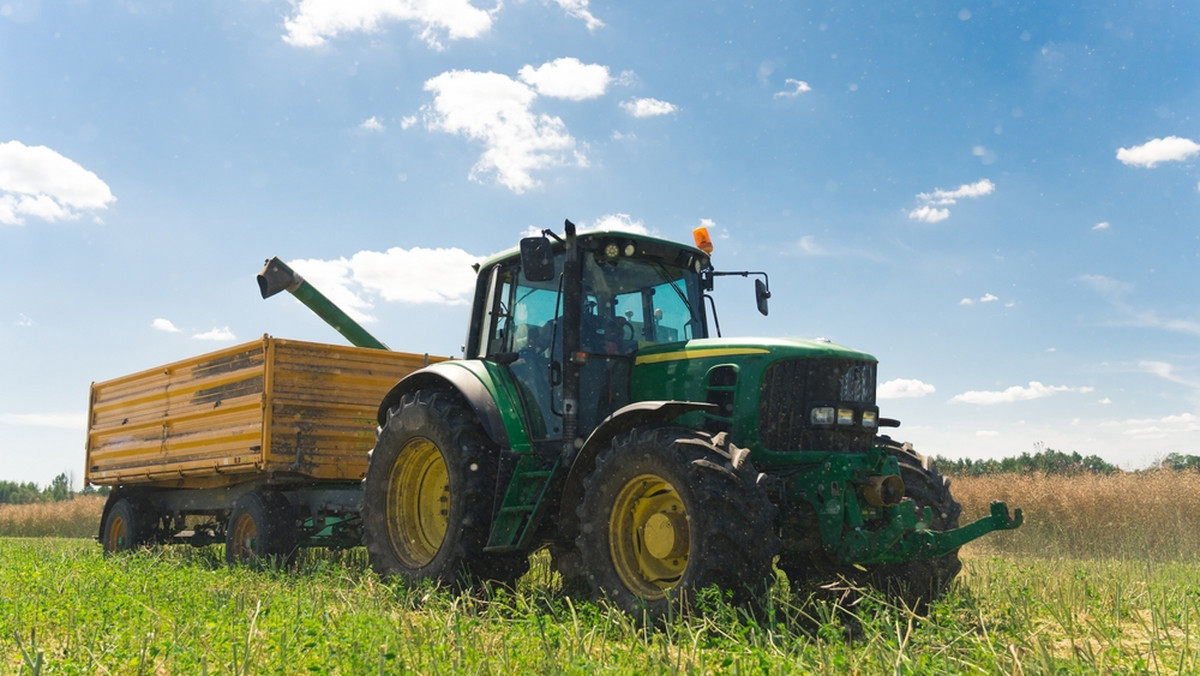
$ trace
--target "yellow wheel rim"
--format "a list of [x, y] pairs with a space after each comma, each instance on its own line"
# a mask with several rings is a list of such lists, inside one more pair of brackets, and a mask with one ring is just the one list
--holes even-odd
[[662, 599], [667, 591], [677, 586], [687, 568], [690, 551], [690, 527], [686, 508], [677, 491], [669, 482], [655, 475], [643, 474], [628, 481], [621, 489], [613, 506], [608, 529], [610, 551], [616, 572], [629, 589], [647, 599]]
[[400, 451], [388, 477], [387, 494], [387, 522], [392, 546], [399, 560], [409, 568], [420, 568], [430, 563], [439, 551], [448, 528], [450, 501], [450, 491], [447, 467], [438, 446], [427, 438], [416, 438], [409, 441]]
[[255, 551], [257, 536], [257, 524], [249, 513], [239, 514], [231, 526], [232, 530], [232, 536], [231, 540], [234, 559], [242, 562], [252, 557]]
[[127, 544], [127, 525], [125, 520], [119, 516], [115, 516], [111, 518], [106, 536], [106, 551], [118, 551], [126, 548]]

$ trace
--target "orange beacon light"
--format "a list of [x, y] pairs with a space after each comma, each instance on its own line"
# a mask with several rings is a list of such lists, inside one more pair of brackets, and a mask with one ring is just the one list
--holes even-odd
[[693, 234], [696, 246], [707, 254], [712, 254], [714, 246], [708, 232], [707, 227], [701, 226], [693, 229]]

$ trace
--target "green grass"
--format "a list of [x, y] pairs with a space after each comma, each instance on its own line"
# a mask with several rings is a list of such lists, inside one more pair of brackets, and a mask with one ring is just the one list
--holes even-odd
[[862, 626], [849, 638], [843, 627], [845, 615], [829, 605], [792, 597], [779, 584], [765, 619], [755, 622], [716, 601], [703, 617], [673, 620], [660, 629], [645, 629], [608, 606], [573, 601], [556, 593], [543, 556], [515, 591], [465, 595], [382, 582], [368, 570], [363, 552], [305, 554], [296, 570], [282, 572], [223, 567], [220, 548], [173, 547], [103, 558], [96, 543], [85, 540], [4, 538], [0, 548], [0, 673], [151, 674], [591, 673], [984, 673], [989, 674], [1196, 673], [1200, 668], [1192, 631], [1200, 625], [1200, 565], [1165, 562], [964, 556], [967, 567], [949, 596], [924, 620], [869, 594], [854, 612]]

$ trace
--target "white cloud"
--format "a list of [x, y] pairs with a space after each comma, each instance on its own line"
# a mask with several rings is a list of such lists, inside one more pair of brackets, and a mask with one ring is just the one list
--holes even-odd
[[807, 82], [791, 78], [785, 80], [785, 89], [774, 94], [774, 98], [794, 98], [799, 96], [799, 94], [811, 91], [811, 87]]
[[805, 235], [799, 240], [798, 245], [802, 253], [812, 256], [826, 256], [830, 255], [828, 251], [816, 243], [814, 237], [810, 235]]
[[989, 405], [1039, 399], [1051, 396], [1061, 392], [1087, 393], [1093, 391], [1093, 387], [1048, 386], [1036, 381], [1031, 381], [1027, 387], [1013, 386], [1001, 391], [969, 391], [951, 398], [951, 402], [971, 403], [981, 405]]
[[998, 297], [991, 293], [987, 293], [978, 300], [982, 303], [987, 303], [997, 301]]
[[34, 325], [33, 320], [24, 314], [19, 314], [16, 323], [15, 321], [16, 326], [24, 328], [30, 327]]
[[210, 341], [227, 342], [236, 340], [235, 334], [231, 331], [229, 327], [216, 327], [206, 332], [197, 333], [192, 336], [196, 339]]
[[950, 215], [949, 209], [938, 209], [931, 206], [925, 205], [912, 210], [909, 214], [909, 219], [932, 223], [936, 223], [947, 219]]
[[642, 98], [620, 103], [621, 108], [634, 117], [640, 118], [647, 117], [659, 116], [673, 113], [677, 111], [678, 107], [671, 103], [652, 98]]
[[1100, 427], [1108, 430], [1112, 430], [1136, 440], [1147, 441], [1163, 439], [1175, 436], [1193, 435], [1200, 430], [1200, 418], [1190, 413], [1154, 418], [1128, 419], [1120, 421], [1106, 421], [1101, 423]]
[[86, 429], [87, 419], [86, 413], [43, 413], [21, 414], [6, 413], [0, 415], [0, 424], [5, 424], [38, 427], [46, 427], [64, 429], [82, 430]]
[[970, 198], [976, 198], [991, 194], [995, 189], [995, 185], [988, 179], [983, 179], [972, 184], [965, 184], [956, 189], [950, 190], [937, 189], [932, 193], [919, 193], [917, 198], [930, 204], [945, 205], [955, 204], [959, 199]]
[[548, 62], [536, 68], [528, 64], [519, 70], [518, 76], [524, 82], [534, 87], [540, 95], [576, 101], [586, 100], [603, 96], [612, 80], [608, 67], [596, 64], [584, 64], [576, 58], [567, 57]]
[[481, 258], [457, 248], [437, 249], [416, 248], [406, 249], [395, 247], [384, 252], [360, 251], [348, 259], [344, 257], [331, 260], [312, 259], [292, 261], [290, 265], [312, 285], [358, 322], [371, 322], [376, 320], [370, 313], [376, 300], [416, 304], [427, 303], [450, 305], [467, 305], [474, 287], [475, 274], [471, 266]]
[[558, 5], [571, 17], [583, 20], [589, 31], [593, 31], [606, 25], [589, 12], [589, 0], [552, 0]]
[[575, 141], [560, 118], [531, 112], [537, 93], [532, 87], [501, 74], [469, 71], [449, 71], [427, 81], [424, 88], [436, 95], [432, 107], [424, 107], [426, 128], [463, 136], [483, 143], [485, 151], [470, 172], [470, 179], [479, 181], [481, 176], [494, 174], [498, 182], [518, 194], [541, 185], [531, 174], [538, 169], [571, 164], [586, 165], [586, 158], [574, 151]]
[[444, 48], [443, 39], [453, 40], [478, 38], [490, 30], [494, 17], [503, 5], [499, 0], [493, 10], [483, 10], [473, 6], [469, 0], [358, 0], [351, 2], [340, 0], [302, 0], [293, 3], [294, 14], [283, 21], [287, 32], [282, 39], [296, 47], [318, 47], [340, 34], [356, 32], [373, 33], [380, 31], [383, 25], [390, 22], [408, 22], [414, 24], [420, 38], [430, 47], [439, 50]]
[[618, 213], [603, 215], [590, 225], [580, 225], [580, 231], [605, 230], [611, 230], [629, 232], [646, 235], [651, 234], [642, 221], [634, 219], [629, 214]]
[[935, 392], [936, 388], [932, 385], [916, 379], [894, 379], [881, 384], [877, 387], [876, 398], [882, 400], [908, 398], [921, 398]]
[[77, 219], [81, 211], [95, 211], [104, 209], [116, 199], [108, 186], [92, 172], [46, 146], [26, 146], [16, 140], [0, 144], [0, 224], [23, 225], [26, 217], [49, 221]]
[[1108, 221], [1104, 221], [1098, 223], [1091, 228], [1092, 231], [1102, 231], [1110, 229], [1111, 225]]
[[381, 121], [376, 116], [372, 116], [359, 125], [359, 129], [369, 132], [379, 132], [384, 131], [385, 127]]
[[182, 331], [169, 320], [164, 318], [155, 318], [151, 324], [152, 328], [161, 331], [172, 333], [177, 333]]
[[1162, 162], [1175, 161], [1183, 161], [1195, 155], [1200, 153], [1200, 144], [1189, 139], [1173, 136], [1163, 138], [1154, 139], [1142, 145], [1129, 148], [1119, 148], [1116, 154], [1116, 158], [1126, 165], [1151, 168]]

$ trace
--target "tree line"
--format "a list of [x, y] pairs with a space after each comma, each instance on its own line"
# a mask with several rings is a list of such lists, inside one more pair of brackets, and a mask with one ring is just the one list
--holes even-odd
[[[1038, 472], [1048, 475], [1062, 475], [1071, 476], [1089, 474], [1115, 474], [1123, 471], [1095, 455], [1083, 456], [1079, 452], [1065, 453], [1049, 448], [1031, 454], [1026, 452], [1018, 456], [996, 460], [948, 459], [938, 455], [934, 461], [939, 471], [947, 476], [979, 476]], [[1169, 453], [1156, 467], [1179, 471], [1200, 471], [1200, 456], [1175, 453]]]
[[72, 489], [71, 479], [65, 472], [56, 477], [45, 488], [39, 488], [34, 482], [26, 482], [22, 483], [6, 481], [0, 481], [0, 504], [27, 504], [45, 502], [54, 502], [72, 499], [77, 495], [85, 495], [96, 494], [105, 495], [111, 490], [107, 487], [98, 488], [89, 485], [77, 492]]

